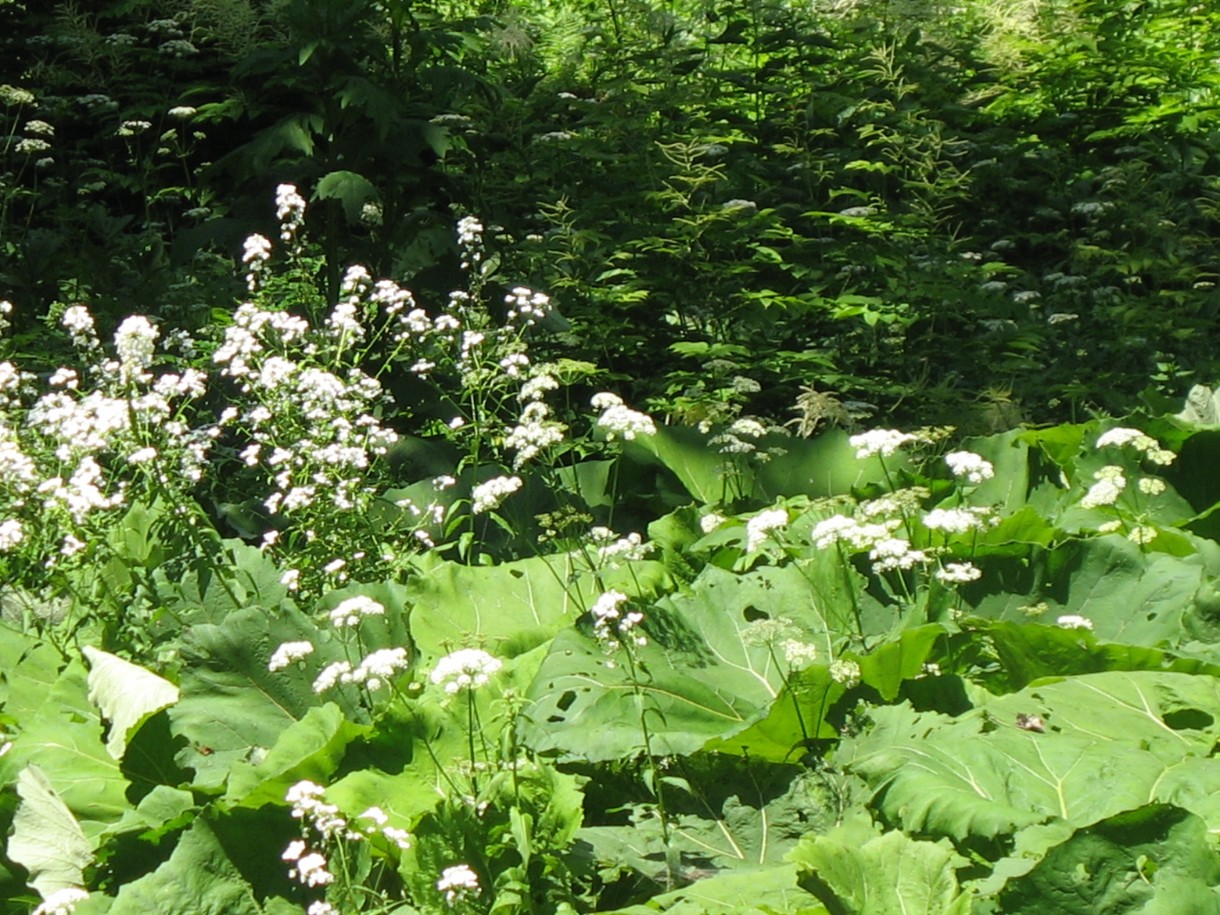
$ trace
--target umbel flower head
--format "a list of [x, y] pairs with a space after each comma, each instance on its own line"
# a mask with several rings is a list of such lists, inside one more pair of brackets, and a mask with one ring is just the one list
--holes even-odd
[[484, 650], [469, 648], [456, 651], [441, 659], [431, 673], [430, 678], [432, 683], [443, 687], [446, 693], [455, 694], [463, 690], [472, 690], [487, 684], [492, 676], [502, 667], [502, 662]]

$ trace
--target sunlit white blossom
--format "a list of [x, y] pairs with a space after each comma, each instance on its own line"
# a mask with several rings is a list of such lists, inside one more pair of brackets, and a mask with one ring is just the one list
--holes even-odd
[[490, 679], [502, 666], [502, 662], [482, 649], [467, 648], [457, 650], [439, 660], [430, 675], [431, 682], [443, 688], [446, 693], [455, 694], [463, 690], [472, 690], [486, 685]]
[[1122, 468], [1115, 465], [1109, 465], [1094, 473], [1095, 482], [1086, 493], [1080, 503], [1083, 508], [1095, 508], [1115, 504], [1124, 490], [1127, 482], [1122, 472]]
[[908, 570], [929, 560], [928, 554], [924, 551], [912, 549], [909, 542], [900, 538], [887, 538], [874, 544], [869, 554], [875, 572], [880, 573], [890, 571]]
[[964, 477], [970, 483], [978, 484], [994, 477], [994, 468], [992, 464], [977, 454], [967, 451], [956, 451], [945, 455], [945, 460], [953, 474], [960, 478]]
[[358, 626], [364, 618], [374, 616], [383, 616], [385, 612], [385, 607], [377, 601], [363, 595], [356, 595], [343, 601], [330, 611], [329, 618], [332, 625], [338, 628]]
[[513, 476], [509, 477], [499, 476], [488, 480], [474, 487], [472, 491], [472, 512], [477, 514], [493, 510], [499, 507], [507, 497], [520, 489], [523, 483], [519, 477]]
[[470, 896], [479, 894], [480, 888], [477, 874], [466, 864], [459, 864], [445, 869], [436, 884], [438, 892], [443, 894], [448, 905], [453, 906]]
[[947, 585], [963, 584], [978, 580], [981, 576], [981, 570], [968, 561], [961, 563], [947, 563], [935, 573], [938, 580]]
[[862, 672], [859, 664], [853, 660], [840, 658], [831, 662], [829, 666], [829, 674], [833, 680], [849, 689], [853, 688], [860, 683]]
[[594, 634], [607, 651], [614, 651], [621, 647], [621, 639], [626, 638], [634, 644], [641, 647], [647, 643], [647, 638], [636, 630], [643, 621], [643, 615], [637, 611], [623, 612], [622, 606], [630, 600], [627, 595], [614, 589], [601, 594], [590, 609], [594, 624]]
[[620, 437], [626, 440], [632, 440], [638, 435], [656, 435], [656, 427], [654, 421], [646, 414], [628, 408], [618, 396], [609, 392], [601, 392], [593, 396], [591, 403], [594, 408], [602, 411], [596, 422], [598, 426], [605, 430], [609, 439]]
[[314, 651], [314, 645], [307, 641], [294, 641], [281, 644], [273, 653], [268, 664], [269, 671], [274, 672], [284, 669], [306, 657]]
[[1059, 627], [1067, 629], [1078, 629], [1093, 630], [1093, 625], [1092, 621], [1083, 616], [1072, 614], [1059, 616], [1056, 622]]
[[885, 457], [892, 455], [900, 448], [909, 443], [919, 441], [916, 436], [894, 430], [878, 429], [851, 436], [848, 443], [856, 450], [856, 458], [863, 459], [878, 455]]
[[760, 548], [770, 537], [771, 532], [782, 528], [787, 525], [789, 520], [787, 511], [783, 509], [774, 509], [761, 512], [747, 521], [747, 551], [752, 552]]

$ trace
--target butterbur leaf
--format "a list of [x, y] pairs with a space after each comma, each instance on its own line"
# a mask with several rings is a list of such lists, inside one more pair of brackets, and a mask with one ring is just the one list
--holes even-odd
[[1042, 915], [1051, 911], [1063, 915], [1091, 915], [1102, 912], [1112, 915], [1129, 912], [1170, 914], [1220, 911], [1220, 858], [1209, 840], [1207, 827], [1203, 820], [1176, 806], [1153, 804], [1119, 814], [1077, 831], [1066, 841], [1053, 848], [1039, 864], [1020, 880], [1013, 880], [1000, 896], [1002, 911], [1010, 915]]
[[75, 817], [60, 798], [41, 769], [34, 765], [27, 765], [17, 777], [17, 792], [20, 799], [13, 822], [13, 833], [8, 841], [7, 856], [30, 872], [29, 882], [44, 898], [56, 890], [82, 886], [84, 869], [93, 861], [92, 848]]
[[197, 818], [191, 828], [184, 833], [170, 858], [153, 872], [121, 888], [108, 915], [147, 915], [154, 912], [158, 915], [262, 915], [251, 888], [227, 854], [206, 820]]
[[[1079, 828], [1157, 800], [1183, 802], [1189, 798], [1213, 829], [1220, 824], [1220, 812], [1208, 793], [1195, 798], [1188, 791], [1189, 784], [1220, 784], [1220, 761], [1209, 755], [1220, 736], [1220, 724], [1211, 710], [1220, 709], [1220, 687], [1210, 678], [1138, 671], [1095, 674], [1035, 684], [1017, 693], [991, 699], [957, 718], [898, 706], [873, 709], [868, 733], [845, 742], [838, 761], [864, 777], [878, 793], [874, 802], [883, 814], [911, 832], [948, 836], [993, 838], [1059, 819]], [[1043, 731], [1020, 726], [1018, 716], [1040, 721]]]
[[895, 830], [860, 845], [842, 843], [827, 835], [804, 840], [788, 857], [799, 869], [798, 883], [838, 915], [967, 915], [972, 905], [971, 895], [961, 891], [954, 870], [963, 863], [948, 844], [914, 840]]
[[94, 703], [110, 724], [106, 747], [115, 760], [123, 757], [129, 737], [150, 716], [176, 702], [178, 698], [178, 689], [174, 685], [141, 667], [116, 656], [90, 646], [86, 646], [81, 650], [91, 666], [88, 678], [89, 700]]

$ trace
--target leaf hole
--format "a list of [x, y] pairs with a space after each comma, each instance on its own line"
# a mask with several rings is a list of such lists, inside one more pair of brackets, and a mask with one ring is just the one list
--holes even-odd
[[747, 622], [755, 622], [770, 619], [768, 614], [752, 606], [747, 606], [743, 611], [743, 616]]
[[1165, 713], [1162, 717], [1166, 725], [1175, 730], [1203, 730], [1209, 728], [1214, 722], [1214, 717], [1209, 713], [1200, 709], [1188, 708]]

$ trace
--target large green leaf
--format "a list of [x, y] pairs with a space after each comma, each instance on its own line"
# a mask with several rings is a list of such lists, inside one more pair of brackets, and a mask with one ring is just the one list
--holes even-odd
[[1220, 677], [1220, 664], [1179, 656], [1164, 649], [1104, 642], [1075, 630], [1065, 629], [1055, 625], [1008, 622], [978, 622], [975, 631], [985, 638], [999, 660], [1002, 672], [987, 675], [986, 683], [994, 692], [999, 686], [1010, 690], [1021, 689], [1033, 680], [1049, 677], [1123, 670], [1169, 671]]
[[795, 915], [828, 915], [829, 911], [797, 883], [797, 869], [795, 865], [784, 865], [757, 870], [720, 874], [696, 881], [690, 886], [655, 896], [648, 903], [615, 910], [610, 915], [650, 915], [661, 911], [670, 915], [772, 915], [779, 912]]
[[735, 587], [741, 580], [715, 567], [707, 568], [689, 593], [661, 600], [645, 611], [649, 640], [644, 647], [632, 647], [636, 674], [622, 656], [607, 655], [594, 640], [570, 629], [556, 638], [526, 697], [532, 701], [522, 735], [537, 750], [554, 751], [595, 761], [636, 753], [642, 745], [641, 714], [648, 717], [655, 753], [691, 753], [711, 740], [735, 733], [768, 710], [784, 683], [784, 673], [771, 646], [756, 637], [756, 621], [799, 615], [799, 608], [810, 603], [807, 585], [795, 570], [749, 577], [747, 587]]
[[[1172, 673], [1114, 672], [1034, 684], [1019, 692], [990, 699], [958, 718], [896, 706], [873, 709], [870, 729], [845, 743], [839, 760], [864, 777], [876, 789], [875, 805], [889, 818], [909, 831], [958, 838], [1007, 836], [1022, 828], [1061, 819], [1078, 828], [1158, 800], [1182, 802], [1181, 770], [1213, 783], [1220, 775], [1220, 761], [1209, 756], [1220, 733], [1220, 683], [1212, 679]], [[1216, 805], [1209, 803], [1197, 812], [1218, 827]]]
[[[176, 756], [179, 764], [196, 770], [195, 787], [207, 790], [219, 790], [234, 763], [260, 755], [275, 745], [281, 733], [323, 700], [313, 692], [312, 681], [323, 664], [342, 656], [334, 641], [325, 641], [308, 620], [292, 612], [271, 616], [258, 606], [230, 614], [221, 625], [203, 624], [189, 629], [182, 648], [181, 698], [169, 711], [174, 734], [185, 737], [189, 744]], [[269, 657], [281, 643], [298, 640], [312, 640], [318, 648], [302, 665], [274, 672], [268, 670]], [[350, 690], [336, 689], [326, 696], [352, 715], [359, 714], [357, 700]]]
[[13, 833], [9, 838], [6, 853], [10, 859], [26, 868], [29, 873], [29, 883], [45, 897], [59, 889], [83, 886], [83, 870], [93, 862], [92, 847], [75, 818], [56, 792], [46, 775], [36, 765], [28, 765], [17, 776], [17, 792], [20, 799], [13, 822]]
[[32, 717], [21, 722], [21, 729], [6, 760], [11, 766], [37, 765], [59, 796], [81, 823], [87, 835], [96, 835], [106, 823], [117, 820], [130, 806], [125, 795], [129, 784], [121, 771], [119, 763], [107, 750], [102, 739], [103, 723], [87, 696], [86, 671], [78, 659], [68, 665], [45, 693], [43, 702]]
[[799, 884], [819, 899], [836, 915], [964, 915], [970, 912], [972, 897], [959, 888], [955, 870], [964, 863], [948, 844], [915, 840], [900, 832], [892, 831], [860, 845], [848, 844], [828, 836], [817, 836], [802, 842], [789, 857], [797, 866]]
[[[419, 560], [420, 573], [409, 580], [408, 593], [413, 605], [411, 633], [423, 659], [434, 660], [463, 645], [480, 644], [499, 656], [514, 656], [539, 646], [577, 618], [599, 596], [590, 575], [579, 576], [574, 557], [560, 555], [478, 567], [427, 557]], [[638, 562], [627, 568], [605, 570], [601, 575], [606, 586], [634, 594], [643, 586], [647, 595], [669, 580], [662, 564], [651, 562]]]
[[1053, 848], [1039, 864], [1020, 880], [1011, 881], [1000, 898], [1002, 911], [1010, 915], [1045, 915], [1052, 912], [1064, 915], [1120, 915], [1131, 912], [1164, 914], [1220, 912], [1220, 861], [1203, 820], [1177, 807], [1155, 804], [1122, 813], [1076, 831], [1071, 838]]
[[[1194, 608], [1194, 597], [1209, 572], [1201, 556], [1180, 557], [1162, 553], [1145, 552], [1122, 536], [1111, 535], [1062, 546], [1053, 554], [1040, 559], [1035, 579], [1018, 582], [998, 578], [989, 586], [998, 589], [978, 602], [976, 613], [987, 618], [1028, 622], [1029, 608], [1045, 601], [1051, 608], [1045, 614], [1052, 623], [1061, 615], [1080, 615], [1091, 621], [1097, 639], [1136, 645], [1176, 647], [1184, 638], [1184, 621]], [[1022, 584], [1036, 589], [1021, 593]]]
[[86, 646], [81, 650], [91, 667], [88, 677], [89, 698], [99, 709], [110, 724], [106, 747], [114, 758], [122, 759], [130, 736], [147, 718], [178, 700], [178, 689], [171, 683], [135, 664], [91, 646]]
[[[109, 915], [146, 915], [153, 912], [163, 915], [263, 915], [251, 888], [218, 841], [210, 825], [204, 819], [196, 819], [189, 830], [183, 834], [170, 858], [150, 874], [121, 887]], [[275, 849], [268, 849], [268, 855], [275, 855]]]
[[255, 807], [268, 803], [283, 803], [287, 788], [303, 779], [325, 784], [338, 766], [348, 745], [369, 728], [348, 722], [341, 709], [332, 702], [323, 706], [310, 709], [301, 720], [293, 722], [282, 732], [275, 744], [257, 764], [237, 760], [231, 770], [225, 799], [227, 803]]

